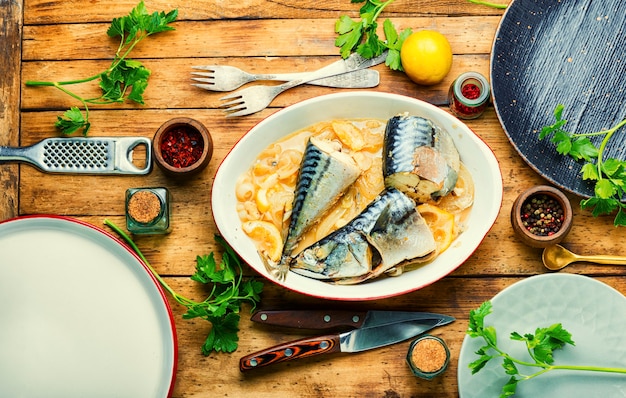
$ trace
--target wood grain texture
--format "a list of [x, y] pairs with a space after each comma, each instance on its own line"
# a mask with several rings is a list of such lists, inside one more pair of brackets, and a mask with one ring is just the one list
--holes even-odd
[[[92, 136], [153, 136], [160, 125], [172, 117], [191, 117], [203, 123], [211, 132], [215, 148], [211, 163], [202, 173], [185, 182], [174, 181], [155, 168], [148, 176], [91, 176], [44, 174], [29, 166], [1, 165], [0, 220], [19, 214], [50, 213], [71, 216], [103, 228], [105, 218], [124, 228], [124, 195], [127, 188], [143, 186], [167, 186], [172, 194], [172, 233], [164, 236], [138, 236], [135, 240], [151, 264], [178, 293], [201, 301], [210, 290], [191, 280], [197, 256], [221, 251], [213, 238], [217, 232], [210, 204], [214, 174], [235, 143], [253, 126], [284, 107], [309, 98], [338, 91], [326, 87], [302, 86], [278, 95], [269, 108], [248, 117], [226, 119], [219, 108], [221, 93], [213, 93], [190, 86], [191, 65], [230, 64], [254, 72], [287, 72], [313, 70], [337, 59], [338, 51], [334, 44], [333, 22], [342, 14], [356, 15], [359, 5], [346, 0], [244, 0], [240, 1], [206, 0], [191, 2], [155, 0], [145, 2], [149, 10], [180, 9], [176, 31], [158, 35], [141, 44], [132, 55], [153, 70], [143, 106], [130, 103], [91, 108]], [[423, 289], [398, 297], [370, 302], [333, 302], [297, 294], [266, 280], [261, 307], [267, 309], [285, 308], [428, 311], [455, 316], [456, 322], [430, 331], [446, 340], [452, 355], [448, 371], [430, 382], [413, 377], [405, 361], [409, 342], [357, 354], [335, 354], [275, 365], [243, 375], [238, 369], [241, 356], [311, 334], [301, 330], [255, 324], [249, 320], [249, 307], [242, 308], [238, 351], [202, 356], [200, 348], [212, 326], [206, 321], [181, 319], [185, 309], [168, 296], [175, 318], [179, 346], [178, 371], [173, 397], [258, 397], [281, 396], [320, 397], [459, 397], [456, 376], [458, 357], [467, 326], [468, 312], [506, 287], [529, 276], [546, 273], [540, 261], [541, 251], [524, 246], [513, 234], [509, 219], [510, 206], [522, 190], [547, 181], [529, 168], [512, 147], [491, 105], [482, 117], [465, 123], [492, 148], [502, 170], [504, 191], [498, 219], [475, 253], [451, 275]], [[14, 22], [11, 28], [3, 24], [2, 51], [22, 52], [22, 59], [1, 57], [0, 65], [10, 72], [0, 76], [3, 126], [9, 121], [12, 129], [0, 130], [0, 143], [24, 146], [58, 134], [52, 126], [58, 115], [77, 102], [55, 89], [24, 87], [26, 80], [66, 80], [95, 74], [107, 67], [117, 43], [105, 35], [110, 19], [126, 14], [137, 2], [129, 0], [58, 1], [34, 0], [24, 3], [23, 26], [21, 20], [22, 2], [1, 2], [0, 17]], [[374, 68], [381, 73], [381, 84], [372, 90], [401, 94], [425, 100], [447, 110], [447, 90], [456, 76], [471, 69], [489, 76], [490, 49], [502, 11], [453, 0], [398, 0], [384, 12], [399, 27], [440, 29], [451, 41], [454, 54], [452, 71], [441, 84], [428, 87], [415, 85], [402, 72], [392, 72], [382, 64]], [[569, 195], [575, 215], [574, 225], [563, 245], [582, 254], [597, 252], [626, 255], [622, 230], [612, 226], [612, 217], [595, 218], [579, 209], [577, 196]], [[626, 267], [575, 264], [562, 271], [588, 275], [626, 293]], [[85, 85], [75, 88], [82, 95], [98, 94], [97, 86]], [[258, 276], [245, 266], [246, 277]]]
[[[179, 4], [171, 1], [155, 0], [146, 2], [146, 6], [150, 12], [179, 8], [179, 20], [194, 20], [205, 21], [235, 19], [264, 19], [268, 18], [291, 19], [328, 18], [337, 19], [339, 14], [347, 14], [356, 18], [361, 4], [353, 4], [349, 1], [323, 0], [282, 0], [278, 1], [254, 0], [225, 1], [201, 0]], [[134, 0], [105, 0], [85, 2], [80, 0], [58, 1], [36, 0], [27, 2], [25, 9], [25, 24], [47, 24], [89, 22], [108, 22], [113, 18], [124, 15], [139, 2]], [[386, 9], [382, 16], [395, 18], [406, 15], [439, 16], [455, 16], [478, 15], [485, 16], [502, 14], [502, 10], [474, 5], [466, 1], [428, 0], [401, 0]], [[510, 0], [498, 0], [502, 4], [507, 4]]]
[[344, 311], [339, 311], [328, 309], [321, 309], [319, 310], [298, 311], [286, 310], [258, 310], [251, 318], [252, 321], [263, 324], [288, 327], [304, 329], [315, 329], [319, 330], [330, 329], [336, 329], [342, 327], [348, 329], [362, 327], [367, 316], [367, 312]]
[[[336, 56], [319, 57], [257, 58], [193, 58], [157, 60], [151, 59], [143, 61], [144, 65], [152, 71], [144, 97], [145, 105], [128, 102], [105, 107], [91, 108], [94, 115], [104, 109], [150, 110], [155, 109], [171, 111], [184, 110], [191, 112], [200, 112], [208, 108], [215, 109], [221, 105], [220, 98], [228, 93], [206, 91], [191, 85], [192, 65], [229, 64], [254, 73], [301, 71], [311, 71], [329, 64], [337, 60]], [[404, 73], [390, 70], [383, 65], [378, 65], [372, 68], [380, 72], [380, 83], [377, 87], [366, 90], [374, 91], [389, 92], [416, 97], [437, 105], [447, 105], [448, 88], [456, 76], [466, 70], [473, 70], [483, 73], [488, 73], [488, 56], [483, 54], [455, 56], [450, 74], [439, 84], [427, 87], [414, 85]], [[42, 80], [49, 78], [59, 81], [71, 79], [79, 70], [87, 70], [94, 74], [108, 66], [106, 61], [24, 62], [23, 74], [27, 80]], [[37, 111], [55, 109], [61, 112], [71, 106], [80, 106], [79, 102], [52, 87], [25, 87], [22, 91], [22, 109]], [[271, 104], [272, 108], [281, 107], [320, 95], [336, 92], [332, 88], [308, 85], [303, 85], [287, 91], [278, 96]], [[94, 96], [100, 92], [96, 83], [71, 87], [77, 94]], [[52, 125], [57, 115], [50, 115]], [[101, 128], [94, 121], [92, 129]]]
[[318, 355], [340, 352], [340, 336], [337, 334], [317, 336], [307, 337], [293, 341], [288, 342], [257, 351], [245, 356], [240, 359], [240, 371], [244, 372], [258, 369], [266, 366], [299, 359], [306, 359]]
[[[453, 323], [429, 332], [445, 340], [451, 352], [450, 365], [444, 374], [431, 381], [422, 380], [412, 375], [405, 360], [410, 342], [402, 343], [367, 352], [351, 354], [336, 354], [275, 365], [243, 374], [238, 369], [239, 358], [260, 349], [307, 336], [302, 331], [255, 324], [249, 321], [249, 308], [244, 308], [242, 312], [239, 350], [234, 354], [202, 357], [199, 351], [203, 336], [209, 329], [198, 321], [182, 321], [180, 307], [174, 307], [181, 350], [179, 360], [179, 378], [173, 396], [183, 397], [243, 396], [248, 397], [291, 396], [308, 397], [439, 397], [458, 398], [456, 377], [458, 357], [468, 324], [467, 319], [469, 311], [479, 306], [484, 297], [490, 297], [519, 280], [519, 278], [498, 276], [491, 278], [446, 278], [422, 290], [398, 297], [370, 303], [338, 303], [308, 298], [268, 285], [263, 293], [263, 305], [272, 308], [288, 304], [305, 308], [326, 307], [330, 306], [347, 309], [364, 308], [444, 312], [458, 319]], [[181, 278], [168, 278], [168, 283], [185, 294], [202, 296], [202, 291]], [[623, 277], [598, 277], [597, 279], [621, 291], [626, 291], [626, 282]]]
[[[19, 132], [20, 86], [21, 66], [20, 57], [22, 45], [21, 39], [23, 10], [21, 1], [15, 2], [0, 0], [0, 7], [0, 142], [0, 146], [17, 146], [19, 142]], [[18, 215], [18, 184], [19, 180], [18, 167], [14, 165], [0, 164], [0, 220], [11, 218]]]
[[[132, 57], [137, 59], [152, 58], [215, 57], [245, 57], [312, 56], [338, 56], [338, 48], [334, 46], [335, 35], [334, 28], [336, 18], [321, 19], [301, 19], [221, 20], [205, 22], [193, 21], [178, 21], [173, 23], [174, 31], [166, 32], [153, 36], [140, 44], [133, 50]], [[118, 41], [105, 35], [110, 23], [35, 25], [24, 25], [23, 60], [111, 59], [118, 45]], [[455, 54], [489, 53], [492, 39], [499, 16], [469, 16], [464, 18], [430, 17], [395, 18], [394, 22], [398, 29], [435, 29], [446, 35]], [[467, 40], [470, 34], [484, 37], [481, 41]]]

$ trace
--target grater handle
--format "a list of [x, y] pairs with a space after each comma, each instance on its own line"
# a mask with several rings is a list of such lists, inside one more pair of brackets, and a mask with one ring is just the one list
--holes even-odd
[[[151, 171], [152, 165], [152, 148], [150, 139], [143, 137], [123, 137], [114, 139], [115, 147], [115, 164], [114, 166], [116, 171], [123, 174], [147, 174]], [[145, 166], [142, 168], [135, 166], [132, 161], [133, 148], [143, 144], [146, 148], [146, 157]]]
[[35, 166], [40, 167], [35, 150], [38, 144], [34, 144], [36, 145], [25, 147], [16, 147], [0, 146], [0, 164], [6, 162], [26, 162], [30, 164]]

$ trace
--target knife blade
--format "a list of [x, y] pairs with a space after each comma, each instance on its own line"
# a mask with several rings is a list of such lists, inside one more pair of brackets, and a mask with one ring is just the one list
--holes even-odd
[[439, 314], [424, 312], [398, 311], [382, 311], [378, 310], [364, 311], [334, 310], [260, 310], [251, 316], [252, 321], [263, 324], [303, 329], [331, 329], [339, 327], [347, 327], [356, 328], [376, 326], [392, 323], [414, 320], [430, 320], [447, 319], [451, 322], [454, 318]]
[[244, 372], [274, 364], [322, 354], [339, 352], [354, 353], [382, 347], [401, 342], [414, 337], [436, 327], [452, 322], [453, 318], [445, 316], [447, 318], [424, 320], [412, 320], [362, 328], [358, 328], [347, 332], [306, 338], [282, 344], [244, 356], [240, 360], [240, 371]]

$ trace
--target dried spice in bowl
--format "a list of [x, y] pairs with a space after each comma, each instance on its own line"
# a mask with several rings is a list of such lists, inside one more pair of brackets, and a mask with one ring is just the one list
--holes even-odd
[[550, 186], [541, 185], [532, 188], [522, 193], [514, 202], [511, 211], [511, 221], [513, 229], [523, 242], [532, 247], [543, 248], [561, 242], [569, 232], [572, 226], [573, 216], [571, 205], [567, 197], [559, 190]]
[[196, 120], [189, 118], [174, 118], [164, 123], [157, 131], [153, 139], [153, 147], [155, 163], [167, 174], [171, 176], [190, 176], [199, 172], [207, 166], [211, 158], [213, 150], [213, 145], [211, 137], [206, 127]]
[[530, 233], [540, 236], [551, 236], [558, 232], [562, 227], [564, 220], [564, 212], [559, 202], [552, 197], [545, 194], [540, 194], [528, 198], [522, 205], [521, 216], [523, 224]]
[[192, 129], [188, 129], [182, 125], [166, 132], [159, 143], [161, 152], [165, 161], [172, 166], [180, 168], [188, 167], [199, 160], [203, 152], [203, 145], [204, 141], [201, 134], [197, 131]]

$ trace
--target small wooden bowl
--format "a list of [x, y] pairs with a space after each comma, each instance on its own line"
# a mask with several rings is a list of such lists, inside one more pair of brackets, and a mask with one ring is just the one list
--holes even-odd
[[[562, 241], [570, 231], [573, 224], [573, 214], [570, 202], [563, 192], [553, 187], [545, 185], [539, 185], [531, 188], [520, 194], [514, 202], [511, 209], [511, 223], [514, 230], [518, 237], [526, 244], [532, 247], [541, 248], [556, 244]], [[552, 234], [543, 236], [534, 233], [528, 230], [524, 223], [522, 215], [525, 203], [535, 197], [539, 197], [544, 195], [556, 201], [563, 211], [563, 220], [558, 230]]]
[[[155, 134], [152, 142], [153, 146], [154, 160], [157, 165], [166, 175], [178, 177], [188, 177], [197, 174], [207, 166], [211, 160], [213, 149], [213, 145], [211, 136], [208, 130], [203, 124], [196, 120], [185, 117], [181, 117], [171, 119], [161, 125]], [[174, 164], [168, 162], [162, 151], [162, 141], [176, 130], [180, 130], [195, 135], [199, 134], [202, 138], [202, 142], [198, 144], [203, 148], [201, 154], [195, 162], [189, 165], [182, 167], [178, 167]]]

